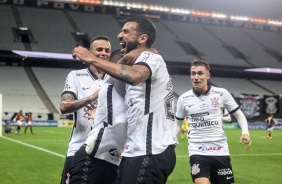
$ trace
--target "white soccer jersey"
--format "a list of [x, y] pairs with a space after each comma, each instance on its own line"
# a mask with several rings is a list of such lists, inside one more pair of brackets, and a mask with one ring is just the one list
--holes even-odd
[[122, 156], [131, 157], [146, 155], [153, 155], [161, 153], [170, 145], [176, 145], [177, 141], [173, 131], [175, 122], [174, 119], [174, 103], [173, 86], [164, 61], [160, 55], [148, 52], [144, 52], [136, 59], [135, 65], [145, 65], [151, 71], [151, 76], [145, 81], [135, 86], [127, 84], [126, 87], [126, 95], [125, 100], [127, 107], [127, 120], [128, 124], [127, 131], [128, 136]]
[[[82, 99], [91, 95], [98, 89], [99, 89], [102, 83], [104, 76], [100, 79], [92, 72], [91, 71], [89, 67], [85, 69], [71, 71], [66, 78], [65, 87], [62, 94], [69, 93], [70, 93], [74, 96], [76, 100], [78, 100]], [[90, 132], [92, 123], [94, 122], [92, 120], [88, 120], [82, 116], [85, 114], [83, 108], [82, 108], [75, 112], [74, 113], [74, 123], [73, 125], [68, 147], [67, 156], [73, 156], [78, 149], [83, 145], [87, 137], [87, 134]]]
[[104, 82], [101, 87], [99, 92], [98, 103], [93, 127], [87, 138], [86, 143], [86, 152], [91, 155], [95, 157], [109, 162], [116, 165], [119, 165], [121, 152], [123, 151], [124, 145], [127, 137], [127, 133], [126, 128], [127, 128], [125, 103], [124, 99], [125, 93], [125, 83], [119, 81], [107, 75]]
[[226, 89], [210, 86], [210, 88], [206, 94], [200, 95], [196, 94], [193, 89], [185, 93], [180, 96], [177, 103], [177, 107], [176, 118], [182, 120], [186, 116], [189, 123], [189, 143], [188, 148], [190, 156], [195, 154], [202, 155], [229, 155], [229, 151], [227, 143], [227, 138], [223, 130], [222, 117], [223, 116], [222, 111], [224, 106], [231, 114], [240, 108], [230, 93]]

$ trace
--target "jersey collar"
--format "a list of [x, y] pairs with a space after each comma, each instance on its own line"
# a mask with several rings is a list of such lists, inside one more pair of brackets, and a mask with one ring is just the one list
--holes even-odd
[[[93, 77], [91, 78], [94, 78], [96, 80], [100, 79], [91, 71], [90, 66], [88, 67], [87, 68], [88, 73]], [[101, 78], [101, 80], [104, 80], [106, 74], [105, 72]]]
[[198, 97], [202, 95], [206, 95], [210, 92], [211, 86], [212, 85], [208, 84], [208, 89], [206, 93], [202, 94], [200, 94], [195, 91], [194, 90], [194, 86], [193, 89], [193, 93]]

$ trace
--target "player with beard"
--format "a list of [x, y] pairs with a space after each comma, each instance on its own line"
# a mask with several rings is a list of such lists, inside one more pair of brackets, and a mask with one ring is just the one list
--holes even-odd
[[[83, 107], [89, 104], [94, 102], [94, 96], [97, 89], [99, 89], [104, 79], [105, 74], [102, 70], [92, 65], [88, 65], [90, 66], [84, 69], [71, 71], [68, 75], [66, 79], [65, 87], [61, 98], [60, 109], [62, 114], [70, 113], [74, 113], [74, 122], [71, 133], [65, 162], [62, 174], [61, 183], [65, 184], [68, 179], [70, 166], [72, 162], [73, 157], [75, 153], [84, 143], [91, 128], [93, 121], [87, 119], [83, 117], [85, 113]], [[105, 36], [97, 36], [91, 40], [90, 45], [90, 49], [89, 53], [94, 56], [100, 58], [104, 60], [108, 60], [111, 52], [111, 47], [109, 38]]]
[[[73, 50], [73, 57], [78, 58], [83, 62], [96, 66], [115, 78], [126, 83], [126, 95], [125, 97], [127, 125], [127, 138], [122, 156], [122, 159], [119, 168], [117, 183], [127, 184], [138, 183], [154, 183], [159, 184], [166, 183], [168, 177], [173, 170], [176, 162], [176, 158], [174, 148], [178, 143], [173, 130], [175, 124], [174, 117], [174, 107], [173, 86], [164, 61], [160, 55], [145, 51], [140, 55], [132, 66], [118, 63], [110, 63], [93, 56], [85, 49], [81, 47], [78, 47]], [[143, 18], [132, 18], [125, 21], [121, 33], [118, 34], [118, 38], [122, 47], [121, 52], [125, 54], [133, 50], [140, 48], [150, 48], [156, 37], [156, 30], [154, 25], [149, 19]]]
[[209, 64], [205, 61], [199, 60], [195, 60], [191, 63], [190, 74], [193, 88], [179, 97], [177, 104], [176, 118], [177, 122], [176, 133], [179, 133], [183, 119], [186, 117], [189, 123], [188, 148], [190, 160], [192, 178], [195, 184], [229, 184], [234, 183], [234, 177], [232, 167], [230, 161], [230, 156], [226, 136], [223, 129], [223, 115], [222, 111], [225, 107], [229, 113], [235, 116], [242, 130], [242, 134], [239, 143], [241, 144], [244, 139], [247, 145], [246, 150], [251, 146], [251, 141], [249, 135], [248, 126], [246, 118], [240, 109], [239, 106], [229, 92], [225, 89], [212, 86], [208, 84], [208, 80], [210, 77], [210, 71]]

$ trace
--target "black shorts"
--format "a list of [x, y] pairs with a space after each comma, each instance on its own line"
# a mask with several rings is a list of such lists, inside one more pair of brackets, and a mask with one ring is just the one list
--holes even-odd
[[73, 156], [68, 156], [70, 157], [66, 157], [64, 166], [61, 176], [61, 180], [60, 184], [66, 184], [66, 180], [68, 179], [68, 176], [70, 168], [71, 163], [73, 159]]
[[165, 184], [169, 175], [171, 174], [175, 166], [176, 161], [176, 157], [175, 152], [173, 146], [169, 146], [163, 153], [156, 155], [149, 155], [134, 157], [123, 157], [121, 162], [119, 168], [118, 178], [116, 184]]
[[117, 165], [110, 163], [104, 160], [98, 159], [93, 156], [88, 155], [85, 150], [85, 146], [84, 145], [75, 153], [70, 169], [70, 184], [111, 184], [116, 180], [118, 167]]
[[232, 167], [230, 161], [231, 161], [230, 156], [210, 156], [196, 155], [192, 155], [191, 157], [190, 155], [191, 174], [193, 181], [197, 178], [203, 177], [211, 179], [210, 180], [211, 184], [229, 184], [234, 183], [234, 177]]

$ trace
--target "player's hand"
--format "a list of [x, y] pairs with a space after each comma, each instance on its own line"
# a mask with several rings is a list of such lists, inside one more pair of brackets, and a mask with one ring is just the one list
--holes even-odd
[[76, 46], [72, 52], [72, 57], [75, 59], [79, 59], [82, 63], [91, 64], [92, 60], [91, 58], [94, 57], [90, 51], [83, 47], [79, 46], [77, 48]]
[[88, 119], [93, 119], [94, 121], [96, 110], [96, 106], [95, 108], [94, 103], [93, 105], [92, 103], [84, 107], [84, 111], [85, 113], [83, 117], [87, 118]]
[[251, 139], [250, 138], [247, 134], [243, 134], [240, 138], [240, 143], [239, 141], [240, 145], [243, 141], [243, 140], [247, 142], [244, 144], [248, 144], [246, 148], [246, 150], [248, 150], [252, 143], [251, 144]]

